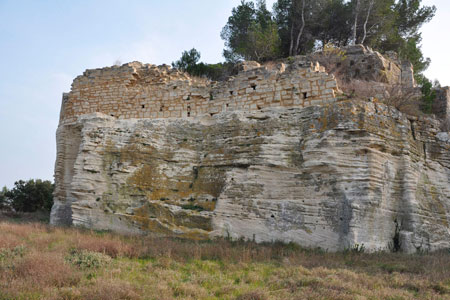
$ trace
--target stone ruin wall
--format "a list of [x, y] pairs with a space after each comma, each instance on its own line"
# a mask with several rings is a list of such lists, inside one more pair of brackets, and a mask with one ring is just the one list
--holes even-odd
[[436, 93], [437, 97], [435, 101], [433, 101], [432, 112], [439, 118], [443, 120], [448, 119], [450, 120], [450, 87], [446, 87], [438, 88], [436, 89]]
[[287, 66], [281, 63], [271, 68], [265, 67], [253, 62], [243, 63], [243, 70], [236, 76], [222, 82], [213, 82], [200, 78], [192, 77], [166, 65], [158, 66], [133, 62], [125, 65], [85, 71], [83, 75], [76, 78], [73, 82], [71, 92], [63, 95], [63, 100], [60, 120], [61, 124], [73, 122], [79, 116], [99, 112], [121, 119], [142, 118], [182, 118], [212, 115], [224, 111], [245, 110], [250, 111], [270, 107], [304, 107], [329, 103], [335, 101], [335, 93], [338, 89], [334, 76], [326, 73], [324, 68], [317, 63], [294, 62]]
[[[72, 225], [128, 233], [146, 233], [150, 231], [192, 238], [222, 236], [267, 241], [279, 240], [336, 251], [363, 244], [371, 251], [389, 248], [393, 235], [398, 234], [402, 249], [408, 252], [448, 248], [449, 242], [449, 133], [438, 131], [438, 124], [429, 127], [423, 118], [413, 119], [376, 101], [346, 101], [340, 95], [335, 78], [318, 65], [314, 57], [296, 57], [283, 64], [261, 66], [253, 62], [244, 63], [242, 72], [226, 81], [215, 82], [193, 77], [166, 66], [146, 65], [136, 62], [114, 67], [90, 70], [75, 79], [70, 93], [64, 94], [57, 136], [57, 159], [55, 165], [55, 191], [50, 223], [56, 225]], [[382, 86], [400, 84], [414, 86], [413, 78], [406, 67], [360, 47], [352, 52], [348, 50], [346, 59], [337, 61], [350, 79]], [[435, 110], [448, 113], [449, 95], [447, 87], [439, 96], [442, 105]], [[293, 109], [270, 109], [258, 110], [269, 107], [293, 107]], [[210, 116], [223, 111], [237, 111], [233, 113]], [[402, 226], [399, 233], [397, 219]]]
[[[307, 56], [298, 56], [285, 63], [269, 66], [261, 66], [255, 62], [244, 62], [240, 73], [226, 81], [214, 82], [201, 78], [190, 76], [166, 65], [158, 66], [136, 62], [105, 68], [88, 70], [74, 80], [70, 93], [64, 93], [59, 123], [70, 123], [82, 115], [100, 112], [120, 119], [143, 118], [181, 118], [211, 115], [224, 111], [233, 111], [238, 110], [253, 111], [269, 107], [304, 107], [325, 104], [335, 101], [338, 87], [333, 73], [338, 73], [339, 78], [350, 81], [370, 83], [373, 96], [377, 98], [384, 98], [387, 90], [394, 86], [417, 89], [411, 63], [399, 59], [395, 53], [387, 53], [385, 57], [379, 53], [361, 45], [347, 46], [337, 53], [318, 52]], [[447, 109], [448, 95], [443, 90], [439, 95], [439, 107], [432, 109], [439, 116], [442, 111]], [[445, 109], [440, 106], [445, 105]]]

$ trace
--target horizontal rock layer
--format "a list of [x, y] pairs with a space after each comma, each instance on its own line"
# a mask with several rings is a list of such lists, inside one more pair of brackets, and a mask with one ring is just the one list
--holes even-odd
[[73, 224], [90, 228], [130, 233], [154, 232], [199, 239], [217, 236], [250, 239], [258, 242], [269, 241], [294, 242], [307, 247], [319, 247], [332, 251], [347, 249], [361, 243], [369, 250], [401, 249], [410, 252], [450, 247], [450, 146], [448, 133], [438, 133], [437, 125], [429, 120], [410, 120], [398, 111], [377, 103], [347, 101], [303, 108], [272, 108], [259, 111], [222, 112], [212, 117], [176, 119], [134, 119], [120, 120], [98, 113], [79, 117], [77, 121], [61, 124], [57, 132], [58, 152], [55, 172], [56, 188], [51, 220], [53, 224]]

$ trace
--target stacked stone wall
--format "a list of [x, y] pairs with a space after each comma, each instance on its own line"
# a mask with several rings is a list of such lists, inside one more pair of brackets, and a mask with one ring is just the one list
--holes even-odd
[[448, 119], [450, 119], [450, 87], [444, 87], [442, 88], [437, 88], [436, 91], [436, 98], [433, 102], [432, 111], [437, 117], [443, 120]]
[[192, 77], [168, 66], [156, 66], [134, 62], [118, 67], [112, 67], [100, 69], [88, 70], [74, 80], [70, 93], [64, 94], [60, 123], [74, 122], [81, 115], [99, 112], [122, 119], [139, 118], [171, 118], [194, 117], [216, 114], [223, 111], [244, 110], [257, 110], [268, 107], [304, 107], [324, 104], [335, 101], [335, 92], [338, 88], [334, 76], [326, 73], [323, 67], [310, 63], [306, 65], [293, 63], [289, 65], [279, 64], [271, 68], [262, 67], [255, 63], [244, 65], [244, 71], [226, 81], [218, 82], [211, 82], [205, 79]]

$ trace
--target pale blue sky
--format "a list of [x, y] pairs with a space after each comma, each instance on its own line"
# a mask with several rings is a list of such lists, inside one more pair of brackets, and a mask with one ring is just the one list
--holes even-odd
[[[86, 69], [112, 65], [117, 59], [124, 63], [135, 60], [155, 64], [170, 63], [180, 57], [182, 51], [195, 47], [202, 53], [202, 60], [210, 63], [222, 61], [223, 42], [220, 38], [220, 31], [225, 24], [232, 8], [238, 4], [239, 0], [91, 0], [66, 0], [42, 1], [0, 0], [0, 56], [2, 60], [0, 70], [0, 186], [6, 185], [11, 187], [16, 179], [40, 178], [53, 180], [53, 170], [56, 153], [55, 132], [57, 127], [62, 93], [69, 91], [72, 80]], [[450, 5], [447, 0], [423, 0], [427, 4], [435, 4], [438, 8], [438, 13], [433, 22], [424, 26], [423, 51], [434, 61], [426, 75], [433, 79], [438, 78], [444, 85], [450, 85], [450, 61], [447, 56], [450, 43], [446, 35], [450, 28]], [[271, 7], [274, 0], [266, 1]]]

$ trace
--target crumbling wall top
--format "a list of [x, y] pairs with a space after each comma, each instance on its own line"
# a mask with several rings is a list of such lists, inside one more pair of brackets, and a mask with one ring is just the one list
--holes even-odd
[[335, 100], [335, 93], [338, 89], [334, 76], [327, 74], [324, 68], [317, 63], [286, 64], [282, 63], [262, 66], [255, 62], [245, 62], [240, 65], [240, 72], [224, 81], [214, 82], [204, 78], [195, 77], [166, 65], [159, 66], [137, 62], [133, 62], [118, 66], [88, 70], [74, 80], [70, 93], [65, 95], [62, 108], [60, 122], [71, 122], [81, 115], [99, 112], [118, 118], [177, 118], [213, 115], [223, 111], [242, 110], [257, 110], [267, 107], [295, 106], [300, 107], [325, 104]]

